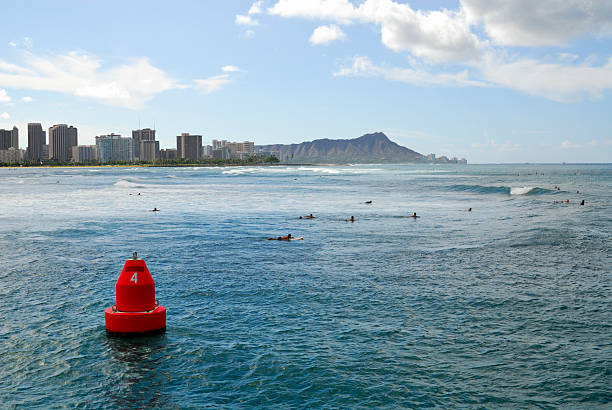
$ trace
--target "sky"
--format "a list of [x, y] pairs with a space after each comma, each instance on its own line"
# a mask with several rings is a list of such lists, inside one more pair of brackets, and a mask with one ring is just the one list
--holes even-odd
[[79, 144], [93, 144], [95, 136], [113, 132], [129, 136], [134, 128], [155, 128], [162, 148], [175, 148], [176, 136], [183, 132], [202, 135], [206, 144], [213, 139], [248, 140], [258, 144], [295, 143], [321, 138], [354, 138], [366, 133], [382, 131], [395, 142], [421, 153], [463, 157], [471, 163], [526, 162], [612, 162], [612, 0], [281, 0], [67, 1], [3, 0], [0, 4], [3, 26], [0, 32], [0, 128], [19, 127], [21, 148], [27, 145], [27, 122], [41, 122], [44, 130], [61, 122], [78, 127]]

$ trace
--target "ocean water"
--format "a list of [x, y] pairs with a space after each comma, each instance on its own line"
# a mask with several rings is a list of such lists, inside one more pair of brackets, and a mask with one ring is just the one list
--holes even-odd
[[[362, 165], [309, 167], [0, 169], [0, 407], [175, 408], [359, 408], [363, 407], [610, 408], [612, 401], [612, 250], [612, 165], [538, 165], [452, 166]], [[166, 334], [128, 340], [106, 336], [103, 309], [114, 304], [115, 283], [124, 263], [136, 249], [155, 278], [157, 299], [169, 309]], [[281, 242], [264, 239], [291, 233], [304, 241]], [[311, 220], [297, 218], [311, 213], [317, 217]], [[415, 211], [421, 218], [408, 218]]]

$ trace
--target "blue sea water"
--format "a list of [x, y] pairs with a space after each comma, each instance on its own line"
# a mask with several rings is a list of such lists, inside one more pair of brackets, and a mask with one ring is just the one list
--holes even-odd
[[[177, 408], [192, 407], [250, 408], [469, 407], [610, 408], [612, 401], [612, 295], [611, 291], [612, 165], [530, 165], [452, 166], [362, 165], [309, 167], [0, 169], [0, 407]], [[115, 283], [124, 262], [136, 249], [155, 278], [157, 299], [168, 308], [168, 328], [164, 335], [134, 339], [108, 338], [104, 325], [104, 309], [114, 304]], [[304, 237], [303, 241], [281, 242], [264, 239], [287, 234]], [[297, 219], [312, 212], [316, 219]], [[421, 218], [408, 218], [415, 211]]]

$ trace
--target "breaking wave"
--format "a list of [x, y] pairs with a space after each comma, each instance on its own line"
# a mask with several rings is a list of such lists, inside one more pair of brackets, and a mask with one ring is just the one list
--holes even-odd
[[532, 195], [553, 194], [557, 191], [538, 187], [530, 187], [526, 186], [522, 187], [494, 186], [468, 185], [454, 185], [449, 187], [450, 190], [462, 192], [469, 192], [483, 194], [487, 194], [518, 195]]

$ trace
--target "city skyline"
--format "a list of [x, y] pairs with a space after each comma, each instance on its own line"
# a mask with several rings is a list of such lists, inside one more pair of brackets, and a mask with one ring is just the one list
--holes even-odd
[[[382, 131], [398, 143], [419, 152], [465, 157], [471, 162], [609, 162], [612, 157], [612, 133], [608, 118], [612, 108], [612, 5], [602, 2], [567, 1], [513, 2], [466, 0], [457, 1], [339, 0], [318, 1], [272, 0], [268, 1], [202, 2], [182, 1], [152, 6], [145, 1], [92, 3], [66, 1], [61, 8], [41, 1], [29, 3], [29, 25], [19, 24], [24, 5], [14, 0], [4, 4], [5, 30], [0, 35], [0, 129], [20, 128], [20, 148], [27, 147], [27, 122], [40, 122], [44, 131], [54, 124], [76, 124], [81, 145], [94, 144], [94, 137], [114, 132], [128, 137], [134, 129], [156, 128], [161, 148], [174, 146], [176, 137], [185, 131], [208, 139], [255, 140], [258, 144], [297, 143], [322, 138], [353, 138], [368, 132]], [[50, 31], [46, 22], [71, 17]], [[146, 29], [134, 23], [146, 15]]]

